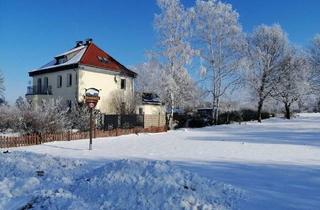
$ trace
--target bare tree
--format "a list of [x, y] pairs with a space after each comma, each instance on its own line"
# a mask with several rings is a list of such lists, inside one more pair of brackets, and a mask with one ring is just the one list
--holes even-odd
[[0, 72], [0, 100], [3, 101], [4, 101], [4, 93], [5, 89], [4, 82], [4, 77], [1, 71]]
[[274, 85], [272, 93], [271, 92], [272, 97], [282, 103], [283, 103], [285, 111], [285, 117], [289, 120], [291, 117], [291, 108], [293, 104], [299, 100], [301, 100], [303, 96], [307, 95], [309, 91], [309, 85], [308, 81], [309, 73], [309, 64], [307, 56], [300, 52], [296, 49], [292, 48], [287, 54], [279, 68], [279, 77], [278, 84]]
[[202, 82], [212, 97], [213, 114], [213, 118], [216, 124], [218, 122], [219, 110], [221, 98], [227, 91], [236, 87], [240, 82], [239, 64], [241, 63], [242, 55], [241, 50], [244, 45], [244, 37], [242, 32], [242, 28], [238, 20], [239, 14], [234, 10], [230, 4], [226, 4], [219, 1], [213, 0], [203, 1], [205, 0], [196, 0], [196, 6], [191, 11], [194, 20], [193, 35], [195, 48], [199, 50], [201, 62], [201, 76], [205, 79]]
[[147, 56], [147, 61], [141, 64], [135, 65], [134, 69], [138, 74], [137, 78], [135, 82], [135, 90], [139, 92], [146, 92], [155, 93], [159, 95], [161, 97], [165, 97], [165, 92], [162, 87], [164, 82], [163, 81], [163, 70], [161, 69], [161, 65], [153, 53], [148, 53]]
[[314, 92], [319, 93], [320, 91], [320, 34], [317, 34], [313, 39], [309, 50], [310, 54], [310, 60], [312, 65], [311, 78], [310, 76], [312, 88]]
[[279, 84], [279, 69], [287, 52], [288, 45], [288, 41], [287, 36], [280, 26], [276, 24], [271, 26], [261, 25], [257, 27], [254, 31], [248, 38], [248, 46], [247, 50], [248, 62], [248, 71], [245, 72], [245, 78], [248, 84], [251, 88], [254, 94], [258, 98], [257, 115], [258, 121], [261, 122], [261, 114], [264, 103], [266, 99], [270, 97], [274, 87]]
[[118, 114], [134, 114], [136, 111], [136, 104], [137, 104], [135, 96], [132, 94], [124, 94], [124, 92], [120, 90], [116, 90], [112, 92], [111, 97], [111, 103], [110, 105], [115, 113]]

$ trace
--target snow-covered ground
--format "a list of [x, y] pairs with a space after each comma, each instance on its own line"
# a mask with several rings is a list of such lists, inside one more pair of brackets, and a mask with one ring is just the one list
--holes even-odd
[[[176, 170], [183, 168], [196, 173], [211, 180], [215, 180], [230, 184], [245, 191], [245, 199], [240, 200], [237, 208], [244, 209], [320, 209], [320, 114], [301, 114], [291, 121], [277, 118], [267, 120], [260, 124], [254, 122], [203, 128], [199, 129], [183, 129], [166, 133], [130, 135], [118, 137], [103, 138], [94, 140], [93, 151], [88, 151], [88, 140], [82, 140], [67, 142], [54, 142], [41, 145], [18, 148], [14, 150], [48, 154], [61, 158], [68, 158], [74, 161], [85, 161], [82, 171], [92, 172], [92, 168], [108, 167], [103, 165], [110, 162], [110, 160], [125, 159], [135, 160], [144, 168], [146, 164], [157, 164], [143, 161], [148, 160], [170, 160], [170, 163], [159, 162], [167, 167], [179, 166]], [[235, 196], [223, 192], [225, 198], [221, 197], [222, 201], [215, 197], [218, 204], [227, 207]], [[226, 188], [233, 192], [238, 191], [222, 185], [224, 187], [214, 187], [218, 196]], [[202, 195], [198, 194], [193, 196], [199, 199]], [[210, 183], [204, 178], [202, 183]], [[207, 189], [203, 185], [198, 189]], [[203, 205], [209, 201], [204, 199]], [[0, 190], [4, 188], [2, 183]], [[71, 170], [74, 174], [76, 170]], [[76, 195], [81, 197], [81, 193]]]

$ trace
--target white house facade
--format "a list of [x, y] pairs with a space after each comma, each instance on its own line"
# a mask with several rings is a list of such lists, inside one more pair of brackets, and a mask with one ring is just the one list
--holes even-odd
[[[75, 47], [69, 51], [55, 56], [53, 60], [47, 64], [28, 73], [31, 78], [33, 85], [29, 87], [26, 95], [33, 103], [38, 104], [43, 100], [50, 99], [57, 99], [59, 98], [70, 105], [74, 102], [83, 102], [84, 98], [85, 90], [89, 88], [95, 88], [100, 90], [100, 100], [97, 105], [97, 109], [106, 114], [114, 114], [114, 109], [112, 101], [113, 94], [123, 94], [124, 98], [128, 98], [134, 94], [134, 80], [137, 74], [124, 66], [94, 44], [91, 39], [87, 39], [85, 42], [79, 41]], [[123, 101], [123, 105], [125, 106], [126, 101]]]

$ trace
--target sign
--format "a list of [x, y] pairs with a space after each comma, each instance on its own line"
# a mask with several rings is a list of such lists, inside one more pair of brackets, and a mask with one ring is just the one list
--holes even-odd
[[89, 150], [92, 150], [92, 132], [93, 126], [92, 117], [92, 111], [96, 106], [98, 102], [100, 99], [99, 94], [99, 90], [95, 88], [90, 88], [86, 90], [84, 98], [85, 102], [90, 109], [90, 117], [89, 121], [90, 125], [90, 135], [89, 146]]
[[97, 104], [100, 99], [100, 97], [98, 96], [86, 96], [84, 97], [85, 101], [85, 102], [90, 109], [91, 107], [91, 109], [96, 107]]

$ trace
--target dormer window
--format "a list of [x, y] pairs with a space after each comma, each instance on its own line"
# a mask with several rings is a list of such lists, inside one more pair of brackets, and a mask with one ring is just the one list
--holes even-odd
[[62, 56], [62, 57], [55, 58], [57, 59], [57, 64], [61, 64], [66, 62], [67, 61], [67, 57], [66, 56]]
[[108, 58], [100, 56], [97, 56], [98, 60], [102, 63], [106, 63], [104, 64], [108, 63], [109, 63], [109, 62]]

